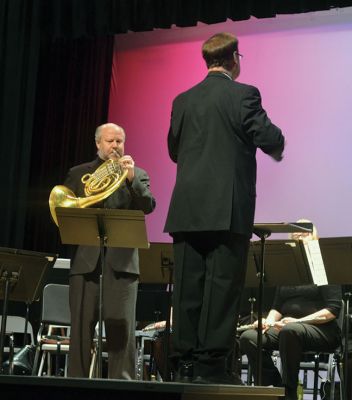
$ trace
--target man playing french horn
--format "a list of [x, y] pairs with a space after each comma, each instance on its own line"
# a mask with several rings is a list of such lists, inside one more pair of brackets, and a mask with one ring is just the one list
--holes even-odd
[[[146, 172], [136, 166], [132, 157], [124, 154], [125, 133], [123, 128], [113, 123], [107, 123], [98, 127], [95, 134], [95, 140], [98, 151], [96, 159], [91, 162], [79, 165], [70, 169], [64, 185], [81, 200], [89, 199], [90, 194], [95, 201], [96, 192], [100, 190], [107, 191], [111, 180], [125, 178], [113, 192], [107, 196], [102, 196], [94, 206], [104, 208], [142, 210], [146, 215], [155, 209], [155, 201], [150, 190], [150, 179]], [[135, 311], [138, 285], [139, 265], [137, 249], [111, 247], [106, 249], [105, 258], [105, 268], [103, 276], [103, 317], [105, 326], [108, 356], [108, 378], [119, 379], [135, 379]], [[89, 373], [92, 345], [95, 327], [99, 316], [99, 278], [101, 271], [99, 247], [89, 246], [78, 246], [71, 262], [70, 276], [69, 280], [70, 288], [71, 334], [68, 375], [72, 377], [88, 377]], [[123, 167], [120, 174], [118, 166]]]

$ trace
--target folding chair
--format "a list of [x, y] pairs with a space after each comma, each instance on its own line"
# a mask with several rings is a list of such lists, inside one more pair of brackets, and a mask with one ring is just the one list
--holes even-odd
[[[303, 353], [304, 357], [314, 359], [311, 361], [302, 361], [300, 364], [300, 370], [304, 370], [304, 378], [303, 382], [304, 392], [313, 394], [313, 400], [317, 400], [318, 399], [320, 371], [326, 371], [326, 376], [329, 383], [329, 393], [325, 393], [325, 399], [335, 400], [335, 383], [336, 367], [343, 361], [343, 350], [342, 343], [337, 346], [337, 348], [330, 352], [320, 351], [307, 351]], [[337, 321], [343, 335], [344, 331], [345, 302], [342, 300], [341, 310]], [[313, 371], [314, 378], [313, 379], [313, 388], [311, 389], [307, 388], [307, 374], [309, 370]]]
[[[70, 326], [71, 322], [70, 318], [69, 297], [69, 285], [47, 284], [43, 290], [42, 303], [41, 322], [37, 337], [37, 346], [32, 375], [42, 376], [44, 369], [45, 361], [47, 361], [46, 375], [52, 375], [51, 356], [54, 352], [56, 356], [55, 371], [55, 375], [59, 375], [60, 355], [65, 354], [65, 362], [64, 375], [67, 376], [68, 357], [70, 336]], [[40, 359], [40, 364], [38, 369], [39, 357]]]

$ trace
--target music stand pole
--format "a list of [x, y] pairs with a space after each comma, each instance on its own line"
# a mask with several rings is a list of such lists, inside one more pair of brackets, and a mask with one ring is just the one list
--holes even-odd
[[29, 313], [29, 304], [30, 303], [26, 302], [26, 312], [25, 323], [24, 334], [23, 347], [25, 347], [27, 345], [28, 341], [28, 336], [27, 338], [28, 331]]
[[98, 365], [98, 369], [97, 374], [98, 378], [102, 378], [102, 352], [103, 342], [102, 338], [103, 334], [103, 283], [104, 279], [105, 259], [105, 247], [107, 243], [107, 239], [105, 227], [104, 220], [102, 215], [97, 215], [97, 220], [99, 236], [100, 248], [100, 252], [101, 270], [99, 278], [99, 310], [98, 333], [98, 349], [97, 353]]
[[[250, 324], [253, 324], [254, 322], [254, 303], [256, 300], [256, 298], [254, 297], [250, 297], [248, 300], [250, 304]], [[249, 363], [248, 362], [247, 369], [247, 385], [250, 386], [252, 382], [251, 383], [252, 377], [252, 369]]]
[[256, 374], [255, 385], [261, 385], [262, 379], [262, 334], [263, 336], [262, 329], [262, 314], [263, 316], [262, 304], [264, 289], [265, 264], [265, 244], [266, 238], [270, 236], [270, 231], [263, 231], [259, 230], [255, 233], [260, 237], [261, 245], [261, 251], [260, 264], [259, 277], [258, 300], [258, 317], [257, 340], [258, 351], [257, 356], [257, 369]]
[[170, 320], [171, 316], [172, 296], [172, 291], [173, 273], [173, 269], [171, 265], [169, 267], [169, 273], [168, 294], [169, 292], [168, 300], [168, 304], [166, 321], [165, 332], [165, 339], [163, 348], [164, 352], [164, 376], [166, 381], [170, 381], [169, 355], [169, 350], [170, 328], [171, 327]]
[[347, 399], [347, 384], [348, 374], [347, 376], [348, 368], [348, 346], [349, 326], [351, 317], [350, 316], [349, 310], [350, 298], [352, 294], [351, 292], [347, 292], [346, 294], [345, 292], [346, 300], [346, 305], [345, 303], [346, 311], [344, 319], [345, 317], [344, 347], [344, 355], [343, 376], [344, 376], [343, 383], [343, 389], [342, 387], [344, 399]]

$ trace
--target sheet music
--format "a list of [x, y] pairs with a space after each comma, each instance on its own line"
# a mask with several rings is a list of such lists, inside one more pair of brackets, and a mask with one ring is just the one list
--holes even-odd
[[319, 285], [317, 286], [327, 285], [328, 283], [327, 277], [324, 264], [322, 257], [320, 248], [318, 240], [311, 240], [307, 241], [304, 241], [304, 246], [313, 280], [314, 284]]

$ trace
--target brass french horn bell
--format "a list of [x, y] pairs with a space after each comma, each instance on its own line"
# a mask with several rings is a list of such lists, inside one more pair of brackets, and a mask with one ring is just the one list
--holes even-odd
[[91, 174], [85, 174], [81, 180], [84, 185], [84, 190], [86, 197], [76, 197], [74, 193], [68, 188], [66, 186], [60, 185], [55, 186], [51, 191], [49, 198], [49, 207], [52, 218], [58, 227], [58, 222], [56, 212], [56, 207], [84, 208], [88, 207], [105, 199], [118, 189], [125, 180], [127, 176], [128, 170], [124, 170], [116, 160], [108, 159]]

